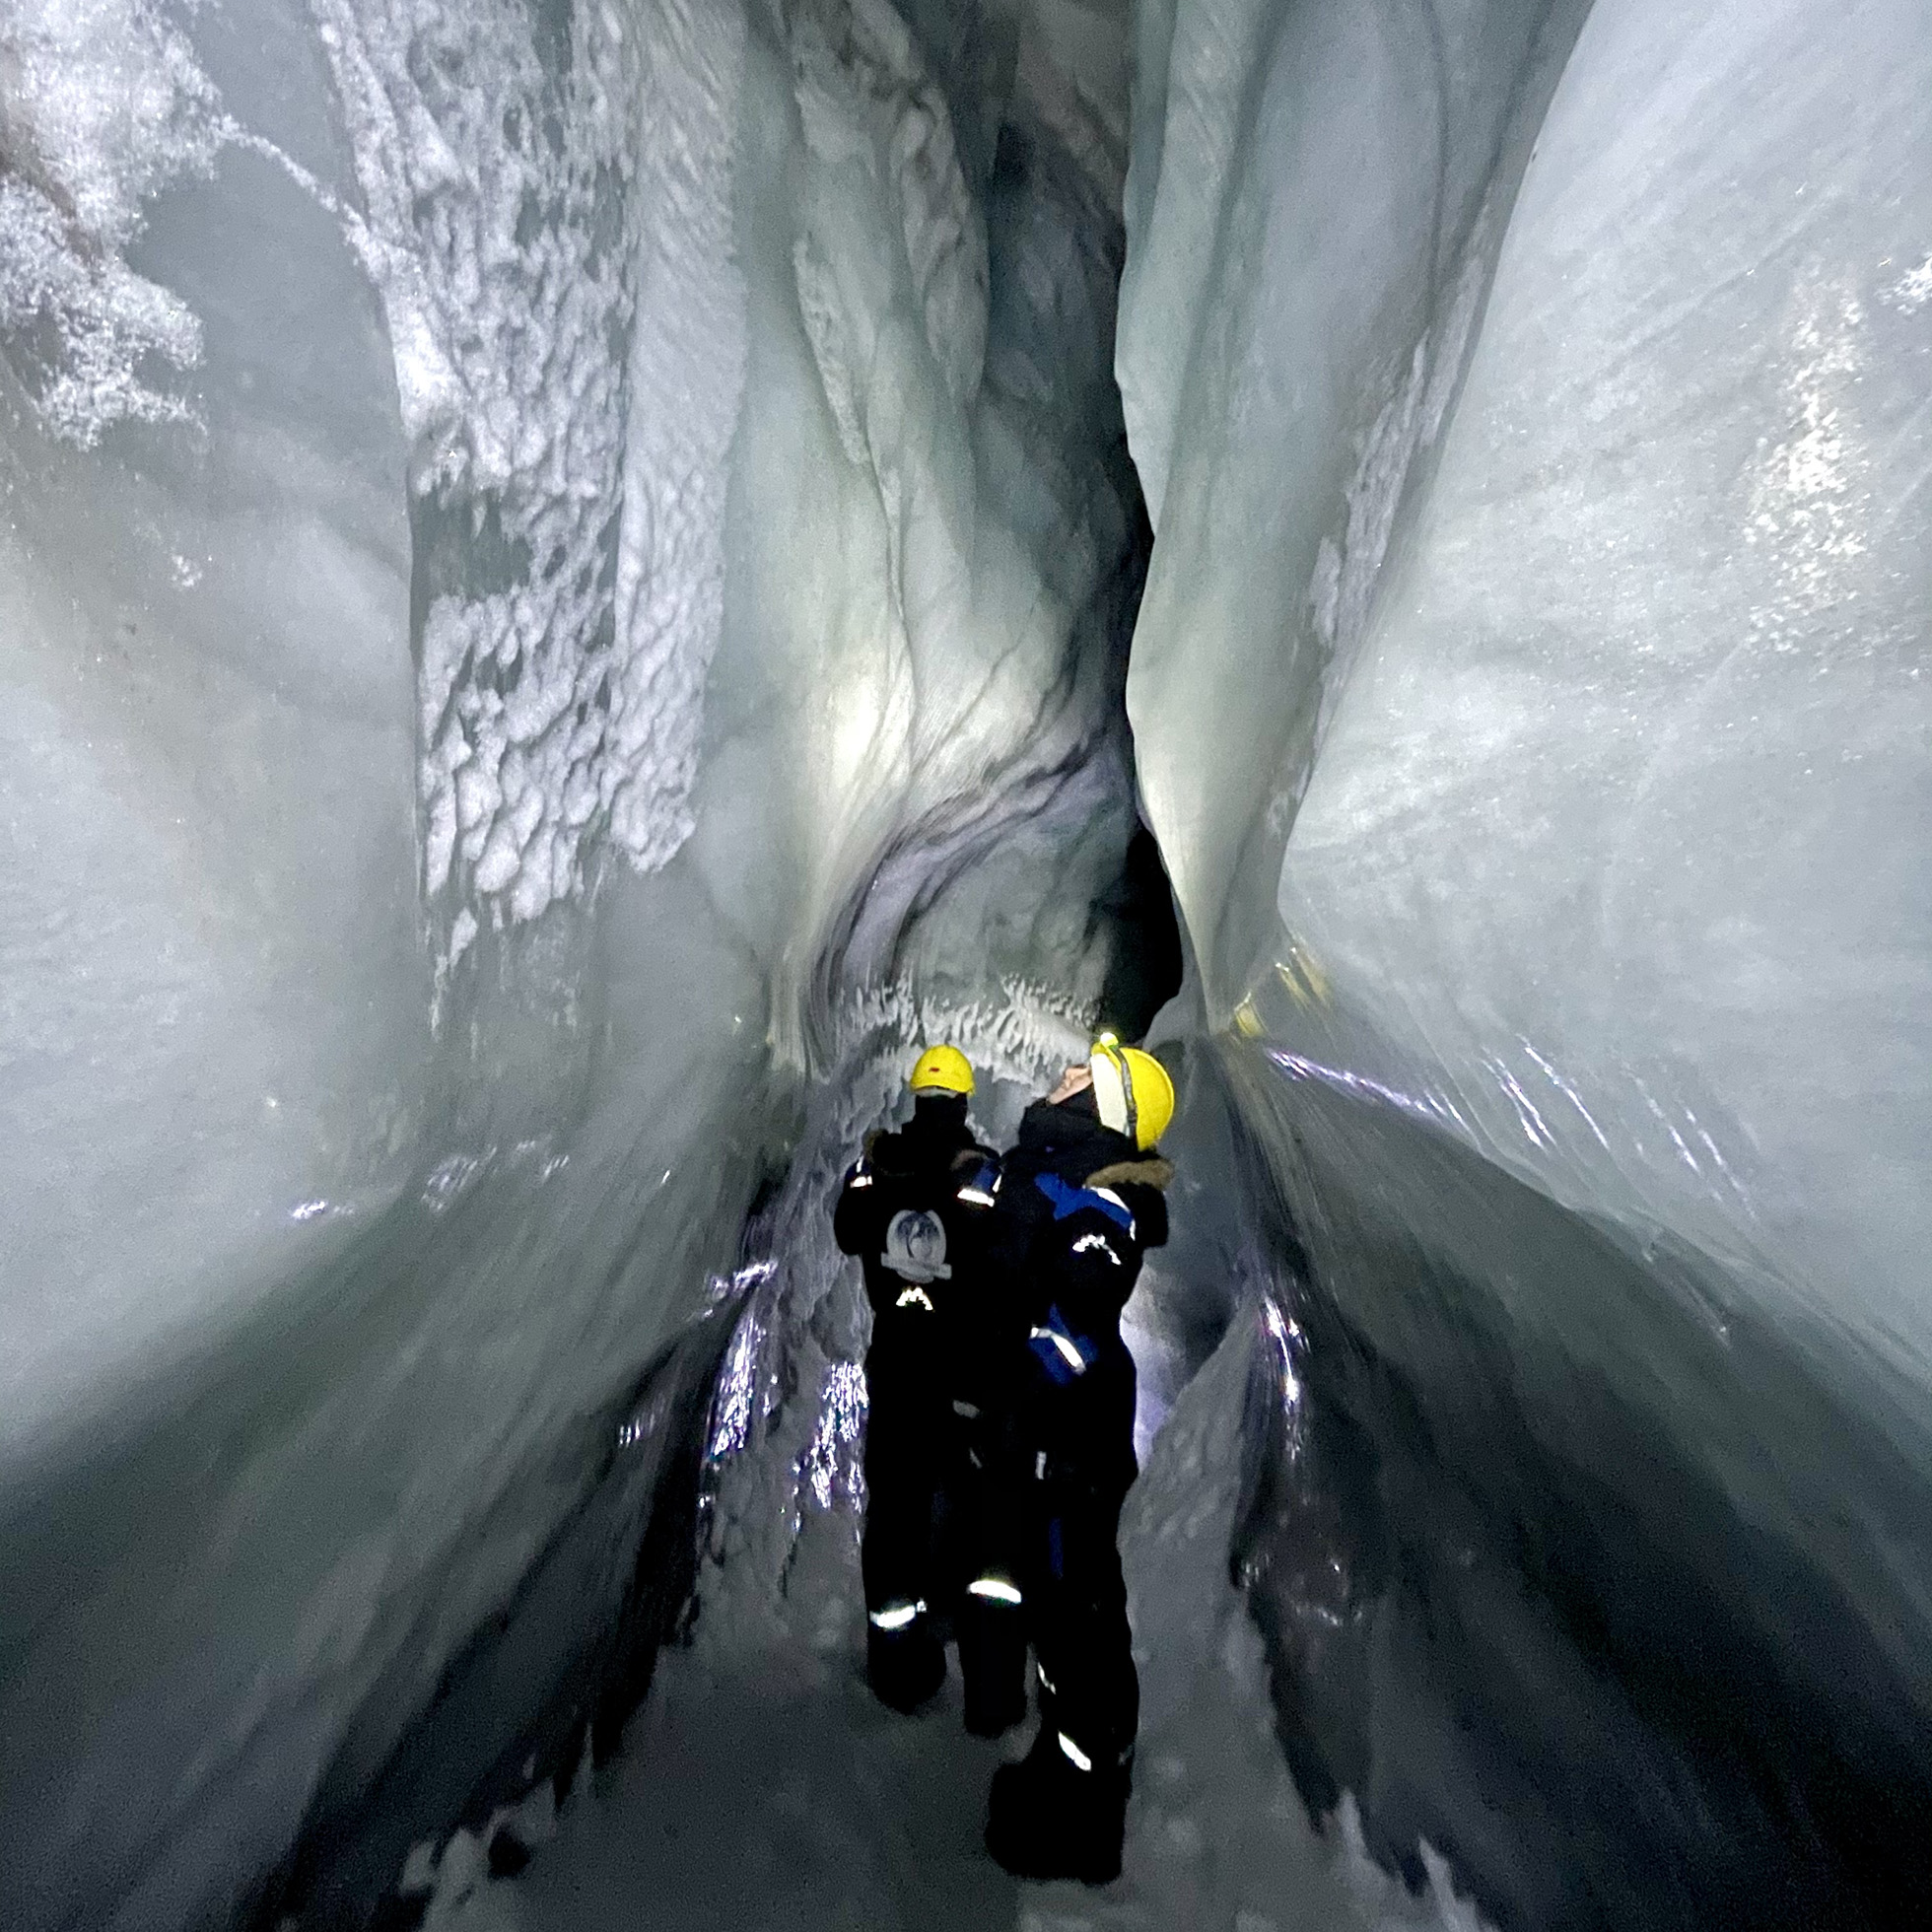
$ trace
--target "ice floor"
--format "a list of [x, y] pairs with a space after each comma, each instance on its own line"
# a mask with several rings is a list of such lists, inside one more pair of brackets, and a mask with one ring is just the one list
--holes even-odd
[[862, 1624], [853, 1516], [840, 1510], [804, 1518], [782, 1610], [732, 1603], [739, 1586], [730, 1565], [708, 1567], [690, 1645], [666, 1653], [617, 1761], [579, 1780], [549, 1834], [516, 1878], [489, 1878], [482, 1844], [466, 1834], [446, 1851], [425, 1924], [436, 1932], [818, 1932], [1015, 1926], [1027, 1932], [1159, 1932], [1186, 1926], [1247, 1932], [1423, 1925], [1473, 1932], [1483, 1923], [1431, 1855], [1428, 1891], [1413, 1898], [1365, 1857], [1349, 1807], [1319, 1832], [1311, 1827], [1271, 1732], [1261, 1643], [1227, 1582], [1225, 1556], [1237, 1486], [1238, 1431], [1255, 1323], [1245, 1314], [1170, 1414], [1129, 1503], [1122, 1533], [1144, 1693], [1139, 1762], [1122, 1879], [1104, 1891], [1014, 1883], [986, 1857], [980, 1843], [986, 1789], [1002, 1755], [1020, 1755], [1026, 1730], [996, 1746], [969, 1738], [960, 1726], [957, 1680], [919, 1717], [899, 1719], [872, 1701], [862, 1680]]

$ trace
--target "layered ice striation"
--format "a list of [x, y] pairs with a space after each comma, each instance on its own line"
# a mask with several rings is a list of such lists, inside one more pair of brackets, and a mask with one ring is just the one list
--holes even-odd
[[1923, 1289], [1932, 1136], [1932, 907], [1921, 851], [1932, 795], [1926, 395], [1932, 341], [1916, 293], [1932, 225], [1932, 39], [1921, 8], [1681, 7], [1602, 0], [1594, 8], [1166, 5], [1142, 10], [1120, 377], [1157, 533], [1128, 689], [1141, 781], [1200, 964], [1201, 1014], [1254, 1152], [1251, 1208], [1305, 1300], [1307, 1430], [1277, 1439], [1245, 1558], [1274, 1648], [1284, 1735], [1311, 1797], [1354, 1789], [1385, 1851], [1428, 1833], [1519, 1923], [1890, 1921], [1923, 1891], [1932, 1719], [1925, 1626], [1932, 1309]]

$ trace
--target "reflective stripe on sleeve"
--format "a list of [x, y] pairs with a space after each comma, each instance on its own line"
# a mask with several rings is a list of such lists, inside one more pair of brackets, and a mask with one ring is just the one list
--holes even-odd
[[1094, 1762], [1065, 1731], [1058, 1733], [1058, 1744], [1064, 1754], [1077, 1769], [1083, 1772], [1091, 1772]]
[[1124, 1266], [1119, 1255], [1105, 1236], [1097, 1232], [1090, 1232], [1077, 1238], [1072, 1246], [1071, 1252], [1076, 1255], [1097, 1250], [1105, 1253], [1111, 1264], [1117, 1268]]
[[1048, 1341], [1075, 1374], [1082, 1373], [1088, 1364], [1071, 1339], [1055, 1329], [1034, 1326], [1029, 1332], [1029, 1341]]
[[924, 1600], [916, 1602], [898, 1602], [871, 1613], [868, 1620], [872, 1625], [884, 1631], [895, 1632], [908, 1626], [927, 1611], [928, 1606]]

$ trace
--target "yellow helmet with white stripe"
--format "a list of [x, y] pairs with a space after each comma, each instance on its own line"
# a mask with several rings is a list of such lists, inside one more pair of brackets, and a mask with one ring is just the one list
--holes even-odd
[[1152, 1148], [1172, 1120], [1177, 1100], [1170, 1077], [1157, 1059], [1142, 1050], [1121, 1046], [1114, 1034], [1104, 1032], [1096, 1041], [1088, 1060], [1098, 1112], [1103, 1125], [1132, 1138], [1140, 1151]]

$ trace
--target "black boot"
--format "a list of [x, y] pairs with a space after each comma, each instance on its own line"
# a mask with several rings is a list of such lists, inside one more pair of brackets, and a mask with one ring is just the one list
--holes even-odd
[[991, 1855], [1015, 1877], [1044, 1881], [1071, 1878], [1097, 1887], [1120, 1877], [1126, 1810], [1131, 1784], [1131, 1761], [1099, 1763], [1087, 1759], [1090, 1768], [1082, 1769], [1076, 1760], [1087, 1756], [1059, 1733], [1045, 1728], [1026, 1759], [996, 1773], [985, 1839]]
[[977, 1737], [996, 1738], [1021, 1722], [1026, 1714], [1026, 1636], [1016, 1609], [1002, 1605], [993, 1608], [968, 1601], [956, 1619], [960, 1664], [964, 1687], [964, 1718], [966, 1731]]
[[874, 1626], [867, 1629], [867, 1678], [870, 1689], [880, 1701], [900, 1714], [910, 1714], [935, 1694], [944, 1682], [946, 1667], [943, 1643], [923, 1618], [914, 1626], [898, 1632], [883, 1631]]
[[1009, 1673], [982, 1671], [965, 1675], [964, 1721], [966, 1730], [975, 1737], [991, 1739], [1000, 1737], [1022, 1721], [1027, 1713], [1022, 1661], [1022, 1667]]

